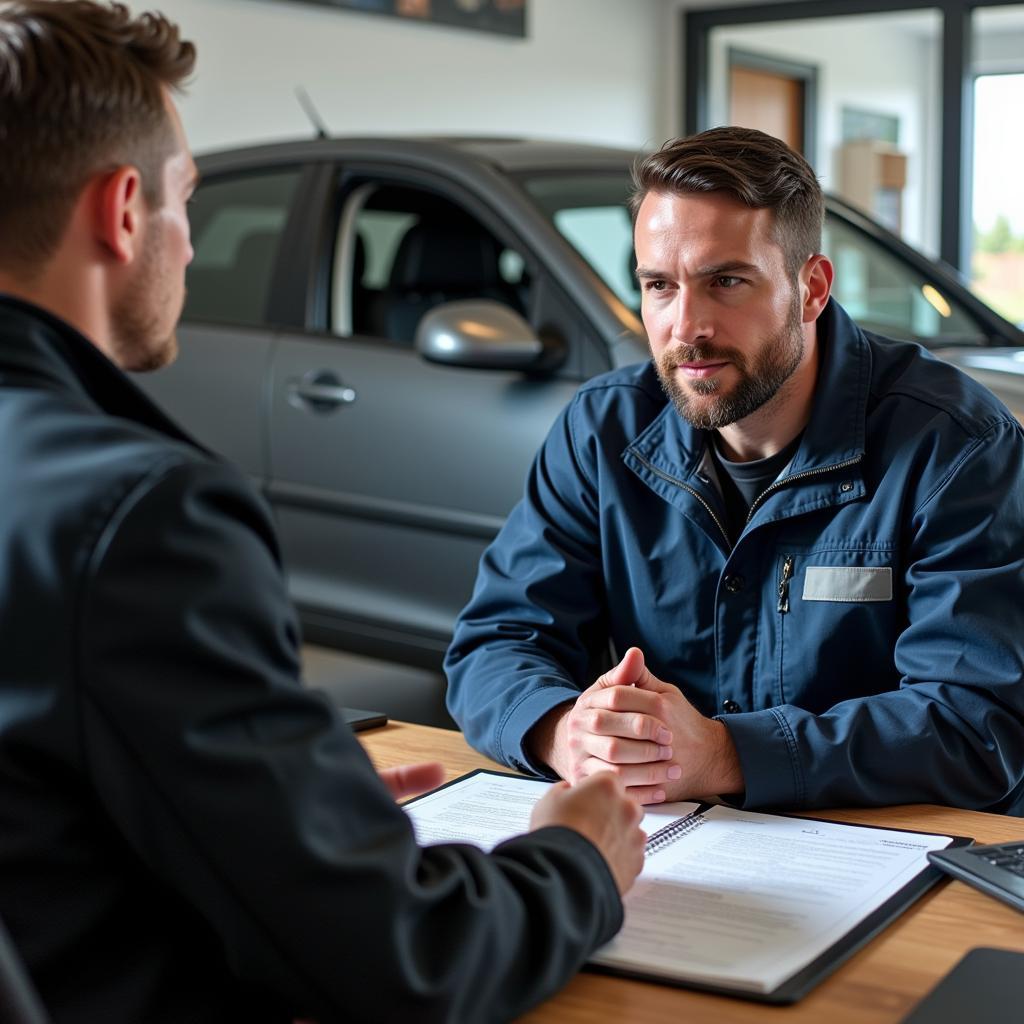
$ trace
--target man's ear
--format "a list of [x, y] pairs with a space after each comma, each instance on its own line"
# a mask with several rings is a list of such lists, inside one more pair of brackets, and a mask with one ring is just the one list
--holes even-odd
[[96, 180], [93, 205], [94, 225], [97, 240], [118, 263], [127, 264], [138, 254], [143, 221], [142, 214], [143, 199], [140, 173], [137, 168], [126, 164]]
[[828, 258], [821, 254], [816, 254], [808, 259], [800, 272], [800, 287], [802, 307], [802, 322], [807, 323], [814, 322], [820, 315], [828, 300], [834, 276], [834, 268]]

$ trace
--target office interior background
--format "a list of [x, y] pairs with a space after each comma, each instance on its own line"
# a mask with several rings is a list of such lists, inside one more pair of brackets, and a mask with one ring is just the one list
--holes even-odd
[[[523, 35], [506, 35], [425, 21], [430, 3], [392, 4], [329, 0], [164, 0], [162, 7], [200, 47], [199, 71], [180, 104], [189, 138], [198, 153], [252, 143], [312, 137], [317, 120], [332, 135], [516, 136], [605, 144], [637, 150], [654, 148], [671, 137], [723, 123], [749, 124], [785, 138], [808, 156], [826, 189], [862, 207], [917, 249], [958, 268], [978, 295], [1014, 324], [1024, 322], [1024, 198], [1015, 169], [1024, 166], [1024, 134], [1016, 129], [1024, 102], [1024, 4], [944, 0], [932, 4], [891, 0], [699, 3], [676, 0], [525, 0]], [[452, 725], [443, 706], [445, 682], [439, 673], [307, 645], [305, 652], [306, 679], [356, 707], [385, 704], [390, 713], [435, 725]], [[474, 0], [433, 4], [470, 15], [483, 6]], [[382, 16], [359, 6], [403, 10], [406, 17]]]

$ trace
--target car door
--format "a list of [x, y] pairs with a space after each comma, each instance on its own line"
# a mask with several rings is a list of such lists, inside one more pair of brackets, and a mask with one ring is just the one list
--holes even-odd
[[297, 166], [216, 175], [200, 184], [189, 208], [194, 256], [186, 275], [187, 298], [178, 332], [179, 354], [175, 362], [156, 373], [140, 375], [137, 383], [199, 442], [235, 462], [261, 486], [267, 478], [266, 437], [266, 390], [276, 332], [271, 325], [271, 302], [277, 257], [290, 220], [303, 170]]
[[[308, 638], [416, 663], [435, 666], [448, 641], [455, 616], [469, 596], [480, 556], [520, 494], [529, 464], [554, 419], [580, 384], [583, 349], [596, 347], [582, 319], [535, 259], [488, 209], [440, 180], [376, 168], [348, 168], [339, 177], [336, 194], [337, 228], [331, 232], [328, 317], [322, 330], [284, 331], [274, 357], [271, 391], [270, 495], [276, 512], [293, 590]], [[418, 318], [444, 301], [484, 297], [512, 307], [538, 332], [559, 336], [567, 357], [558, 371], [534, 377], [518, 371], [465, 369], [428, 363], [412, 347]]]

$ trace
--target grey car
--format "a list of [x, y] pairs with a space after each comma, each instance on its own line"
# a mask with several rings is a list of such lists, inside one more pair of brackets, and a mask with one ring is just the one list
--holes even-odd
[[[603, 371], [646, 358], [626, 201], [633, 153], [597, 147], [516, 140], [390, 139], [317, 139], [207, 155], [198, 161], [203, 178], [192, 211], [194, 248], [178, 363], [139, 382], [200, 441], [241, 465], [267, 497], [277, 518], [292, 593], [308, 640], [425, 667], [438, 666], [456, 615], [470, 594], [479, 557], [519, 496], [528, 466], [552, 422], [582, 381]], [[979, 377], [1024, 417], [1024, 335], [969, 293], [955, 277], [847, 206], [829, 199], [825, 248], [837, 267], [836, 297], [862, 325], [892, 336], [915, 338]]]

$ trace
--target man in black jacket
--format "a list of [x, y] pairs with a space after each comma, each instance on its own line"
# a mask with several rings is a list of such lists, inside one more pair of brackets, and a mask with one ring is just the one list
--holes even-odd
[[465, 846], [419, 847], [395, 798], [439, 782], [439, 767], [425, 764], [378, 774], [329, 703], [299, 686], [298, 630], [284, 591], [271, 515], [240, 474], [200, 449], [146, 400], [121, 371], [155, 368], [172, 359], [191, 246], [185, 208], [196, 174], [170, 94], [190, 72], [195, 53], [167, 20], [85, 0], [0, 0], [0, 650], [0, 913], [56, 1022], [286, 1021], [300, 1014], [327, 1021], [484, 1021], [510, 1018], [556, 990], [621, 923], [621, 898], [643, 863], [638, 809], [610, 774], [575, 788], [558, 787], [536, 806], [532, 832], [485, 854]]

